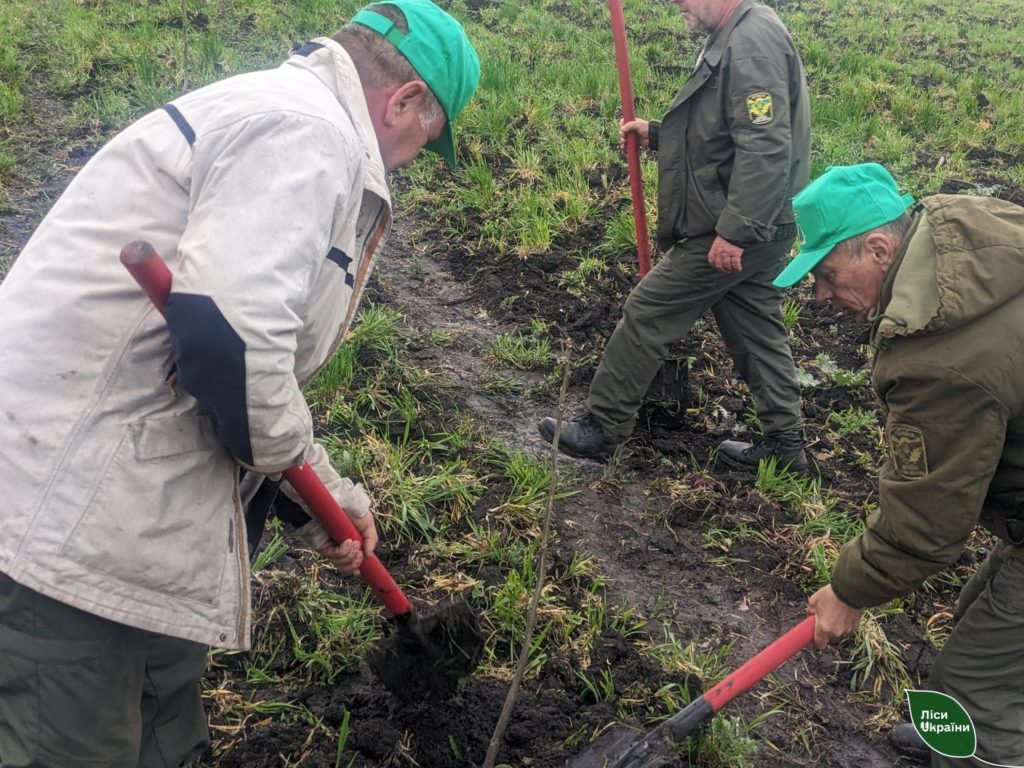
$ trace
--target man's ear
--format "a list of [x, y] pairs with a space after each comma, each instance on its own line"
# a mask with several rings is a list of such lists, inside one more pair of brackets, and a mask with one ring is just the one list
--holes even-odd
[[428, 87], [424, 81], [414, 80], [405, 83], [395, 89], [388, 98], [385, 111], [385, 124], [389, 127], [393, 127], [401, 120], [406, 119], [411, 115], [418, 119], [419, 112], [422, 106], [423, 99]]
[[866, 238], [865, 245], [871, 255], [872, 259], [881, 266], [887, 269], [892, 264], [895, 259], [897, 249], [897, 245], [892, 238], [887, 235], [880, 232], [874, 232]]

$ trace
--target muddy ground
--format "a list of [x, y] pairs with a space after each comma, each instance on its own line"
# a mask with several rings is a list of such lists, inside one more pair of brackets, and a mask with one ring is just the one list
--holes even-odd
[[[690, 390], [707, 396], [674, 422], [652, 411], [612, 470], [591, 462], [563, 459], [563, 470], [575, 476], [580, 493], [556, 505], [553, 572], [556, 576], [576, 554], [596, 559], [610, 595], [652, 618], [651, 633], [665, 621], [683, 642], [699, 638], [713, 646], [732, 642], [729, 660], [736, 666], [802, 618], [807, 591], [799, 555], [772, 534], [787, 512], [765, 505], [750, 489], [751, 478], [714, 465], [708, 456], [739, 422], [748, 402], [711, 321], [680, 344], [678, 356], [692, 359]], [[549, 454], [536, 432], [537, 419], [554, 413], [558, 391], [541, 374], [509, 370], [499, 372], [522, 383], [518, 394], [488, 395], [496, 371], [481, 352], [497, 334], [527, 330], [532, 316], [548, 320], [553, 338], [570, 338], [574, 360], [587, 361], [573, 376], [568, 413], [581, 408], [595, 360], [619, 315], [622, 295], [636, 280], [631, 253], [612, 259], [605, 290], [577, 297], [552, 290], [551, 274], [564, 268], [586, 233], [577, 233], [535, 259], [504, 258], [448, 242], [430, 228], [436, 224], [405, 216], [399, 222], [373, 283], [370, 299], [400, 309], [406, 328], [448, 330], [458, 335], [456, 347], [414, 346], [410, 363], [447, 372], [457, 408], [470, 413], [503, 441], [543, 459]], [[506, 696], [507, 684], [489, 677], [473, 676], [458, 695], [446, 702], [402, 703], [377, 684], [364, 667], [342, 675], [332, 684], [281, 691], [282, 699], [301, 705], [335, 729], [352, 712], [344, 766], [479, 766]], [[753, 763], [764, 768], [915, 765], [890, 750], [872, 698], [850, 688], [851, 671], [840, 663], [842, 651], [804, 652], [776, 674], [774, 693], [752, 692], [731, 706], [751, 719], [773, 707], [781, 710], [755, 729], [763, 744]], [[498, 760], [516, 766], [560, 766], [583, 745], [564, 746], [569, 734], [595, 731], [616, 717], [611, 705], [593, 701], [577, 674], [611, 670], [617, 691], [639, 686], [650, 691], [672, 683], [699, 690], [701, 682], [664, 671], [629, 642], [610, 634], [586, 659], [558, 658], [522, 687]], [[202, 764], [221, 768], [326, 767], [338, 764], [334, 743], [309, 739], [309, 723], [266, 719], [235, 725], [213, 722], [217, 751]], [[876, 407], [868, 388], [820, 387], [808, 391], [804, 405], [810, 448], [825, 486], [857, 508], [876, 494], [872, 470], [850, 462], [851, 449], [872, 450], [866, 436], [849, 438], [845, 459], [837, 458], [833, 434], [823, 428], [829, 414], [852, 406]], [[0, 215], [0, 275], [91, 150], [71, 144], [35, 161], [39, 171], [9, 193], [15, 209]], [[859, 370], [867, 360], [853, 340], [858, 329], [802, 296], [804, 317], [795, 332], [797, 363], [808, 366], [823, 350], [847, 370]], [[902, 650], [914, 680], [926, 677], [935, 649], [923, 639], [922, 622], [952, 601], [952, 593], [940, 589], [920, 595], [909, 611], [884, 622], [885, 632]], [[292, 552], [253, 584], [257, 608], [283, 597], [303, 578], [306, 557]], [[766, 531], [768, 542], [739, 541], [729, 553], [741, 562], [717, 565], [702, 536], [709, 528], [731, 528], [741, 523]], [[242, 656], [218, 656], [208, 675], [208, 685], [244, 698], [256, 689], [244, 677]], [[415, 580], [415, 567], [400, 548], [381, 552], [398, 580]], [[695, 492], [674, 497], [649, 491], [655, 478], [682, 480]], [[966, 552], [959, 567], [970, 570], [982, 553]]]
[[[689, 478], [697, 489], [706, 484], [729, 503], [664, 499], [646, 491], [652, 479], [667, 473], [675, 475], [691, 455], [700, 467], [708, 466], [708, 454], [726, 434], [707, 415], [717, 405], [742, 411], [744, 401], [719, 380], [696, 373], [693, 385], [708, 389], [712, 405], [691, 414], [676, 428], [646, 424], [628, 445], [614, 479], [597, 463], [565, 459], [564, 469], [579, 477], [580, 493], [556, 506], [554, 573], [576, 554], [594, 558], [608, 580], [608, 593], [636, 608], [641, 615], [666, 620], [680, 639], [707, 638], [712, 643], [734, 643], [729, 658], [739, 664], [803, 617], [805, 594], [787, 542], [733, 549], [746, 562], [726, 567], [711, 565], [701, 537], [710, 526], [725, 527], [742, 521], [767, 531], [786, 513], [761, 506], [749, 492], [751, 477], [716, 467]], [[542, 288], [520, 261], [478, 263], [472, 270], [441, 249], [421, 224], [408, 220], [399, 225], [377, 272], [372, 299], [400, 309], [409, 327], [456, 331], [462, 341], [456, 348], [421, 347], [409, 363], [446, 371], [463, 395], [459, 403], [508, 443], [545, 459], [548, 450], [536, 434], [536, 420], [552, 412], [557, 393], [540, 388], [525, 394], [494, 398], [484, 393], [495, 372], [482, 355], [488, 340], [523, 324], [500, 309], [500, 299], [513, 289], [530, 296]], [[333, 686], [288, 691], [288, 696], [331, 724], [340, 724], [345, 710], [352, 712], [346, 758], [355, 754], [355, 765], [479, 766], [505, 699], [507, 685], [484, 677], [471, 678], [460, 694], [445, 702], [399, 702], [363, 670], [339, 678]], [[849, 691], [849, 675], [837, 663], [839, 652], [805, 652], [775, 675], [780, 688], [768, 699], [751, 692], [734, 706], [751, 719], [772, 706], [783, 710], [756, 729], [766, 744], [754, 760], [756, 766], [905, 766], [869, 722], [877, 711]], [[582, 746], [563, 747], [566, 737], [587, 725], [592, 732], [616, 718], [612, 706], [594, 702], [575, 672], [597, 677], [606, 668], [613, 671], [616, 691], [639, 685], [652, 691], [673, 682], [700, 691], [700, 681], [666, 673], [629, 643], [610, 633], [584, 663], [571, 657], [544, 665], [539, 678], [521, 688], [499, 760], [517, 766], [561, 766]], [[225, 767], [334, 766], [333, 744], [307, 742], [307, 724], [247, 728], [220, 758], [207, 764]], [[831, 411], [863, 402], [843, 390], [817, 392], [806, 404], [812, 446], [825, 480], [835, 491], [858, 500], [870, 493], [866, 472], [851, 473], [827, 459], [830, 448], [816, 428]], [[854, 346], [844, 341], [854, 329], [823, 313], [809, 327], [807, 343], [811, 349], [829, 349], [848, 365], [864, 361]], [[885, 625], [890, 637], [903, 646], [913, 672], [925, 674], [933, 652], [909, 617]], [[583, 355], [590, 344], [599, 345], [614, 323], [618, 308], [609, 306], [581, 324], [568, 321]], [[724, 382], [733, 376], [710, 327], [706, 335], [685, 341], [680, 352], [713, 361]], [[210, 672], [217, 682], [245, 695], [246, 683], [232, 678], [230, 663]], [[389, 551], [384, 558], [400, 582], [411, 568], [401, 551]], [[269, 602], [278, 599], [282, 580], [259, 578], [256, 592]], [[811, 753], [793, 741], [794, 723], [811, 732], [815, 743]], [[573, 385], [573, 401], [582, 401], [585, 381]], [[523, 383], [536, 386], [540, 377], [529, 373]], [[532, 311], [543, 311], [542, 297]]]
[[[709, 527], [728, 527], [742, 521], [770, 532], [783, 511], [763, 507], [749, 491], [750, 478], [708, 463], [708, 455], [747, 406], [711, 322], [680, 345], [679, 355], [694, 358], [689, 389], [704, 388], [709, 401], [668, 427], [656, 412], [629, 442], [613, 474], [597, 463], [563, 458], [562, 470], [577, 477], [581, 492], [556, 506], [553, 574], [576, 554], [594, 558], [607, 578], [609, 596], [652, 618], [651, 632], [666, 621], [680, 639], [733, 644], [729, 659], [738, 665], [803, 617], [805, 593], [785, 541], [776, 546], [745, 544], [731, 552], [746, 562], [728, 566], [713, 565], [701, 537]], [[523, 393], [494, 397], [485, 393], [496, 372], [481, 353], [496, 334], [524, 329], [535, 315], [551, 322], [554, 335], [572, 338], [577, 361], [599, 352], [619, 315], [620, 300], [603, 295], [551, 296], [545, 274], [567, 261], [572, 241], [536, 260], [497, 259], [450, 246], [408, 215], [400, 221], [382, 259], [369, 298], [400, 309], [408, 328], [457, 332], [460, 344], [442, 349], [424, 344], [409, 362], [446, 372], [459, 396], [457, 407], [471, 413], [504, 441], [544, 459], [549, 452], [536, 433], [536, 420], [554, 412], [558, 392], [536, 373], [501, 371], [522, 381]], [[336, 729], [346, 710], [352, 712], [344, 762], [357, 766], [416, 765], [427, 767], [480, 765], [506, 696], [507, 684], [478, 675], [446, 702], [402, 703], [378, 685], [365, 667], [339, 677], [333, 685], [281, 692]], [[756, 729], [764, 745], [754, 760], [757, 766], [890, 766], [899, 760], [870, 722], [877, 711], [849, 688], [849, 675], [837, 662], [839, 653], [805, 651], [775, 675], [780, 686], [771, 697], [750, 693], [731, 706], [751, 718], [774, 706], [782, 709]], [[565, 739], [583, 727], [592, 733], [616, 718], [610, 704], [593, 702], [577, 674], [612, 670], [617, 691], [639, 685], [652, 690], [674, 682], [699, 692], [700, 681], [666, 673], [623, 639], [609, 634], [583, 664], [571, 657], [550, 663], [521, 689], [498, 761], [517, 766], [559, 766], [583, 746], [564, 747]], [[213, 722], [218, 756], [208, 755], [203, 764], [223, 768], [324, 767], [336, 764], [335, 744], [308, 740], [309, 724], [267, 721], [237, 727]], [[871, 392], [836, 388], [812, 392], [805, 404], [810, 444], [825, 483], [858, 503], [873, 493], [871, 474], [829, 459], [831, 447], [820, 428], [829, 413], [855, 404], [872, 408]], [[6, 267], [89, 152], [80, 148], [59, 149], [61, 162], [12, 194], [17, 210], [1, 215], [0, 256]], [[802, 322], [797, 357], [827, 350], [843, 366], [853, 370], [864, 364], [863, 354], [851, 341], [855, 330], [829, 313], [808, 305], [809, 321]], [[305, 556], [292, 552], [253, 584], [257, 608], [280, 598], [304, 578]], [[925, 675], [934, 653], [911, 618], [901, 617], [885, 629], [904, 649], [912, 674]], [[244, 680], [243, 656], [219, 656], [208, 674], [209, 686], [243, 697], [256, 690]], [[675, 500], [647, 492], [652, 479], [668, 475], [714, 492]], [[593, 367], [585, 365], [573, 376], [568, 413], [580, 408]], [[631, 256], [623, 253], [610, 272], [623, 291], [635, 280]], [[411, 567], [397, 549], [383, 554], [400, 583]], [[796, 723], [814, 739], [811, 751], [793, 741]], [[523, 298], [510, 306], [501, 300], [513, 292]]]
[[[740, 663], [803, 618], [805, 595], [787, 542], [732, 550], [747, 562], [727, 567], [714, 566], [701, 538], [709, 527], [727, 527], [742, 522], [770, 531], [781, 510], [765, 508], [749, 493], [751, 477], [709, 464], [709, 453], [729, 432], [721, 423], [736, 420], [745, 406], [712, 323], [706, 331], [683, 342], [679, 356], [696, 358], [690, 386], [708, 391], [710, 402], [671, 427], [662, 426], [656, 412], [631, 440], [612, 476], [596, 463], [563, 458], [565, 469], [578, 477], [581, 493], [556, 506], [557, 560], [568, 561], [573, 552], [596, 559], [610, 589], [643, 615], [665, 617], [681, 639], [709, 638], [715, 643], [733, 643], [730, 659]], [[545, 459], [548, 449], [536, 434], [537, 419], [554, 413], [558, 393], [541, 387], [522, 395], [489, 397], [485, 385], [495, 374], [482, 355], [488, 341], [501, 332], [526, 329], [529, 316], [544, 316], [574, 340], [579, 360], [600, 349], [620, 310], [603, 296], [588, 296], [569, 306], [546, 295], [541, 272], [559, 265], [558, 253], [532, 263], [476, 258], [446, 249], [417, 222], [406, 222], [399, 227], [378, 270], [374, 297], [401, 310], [409, 327], [456, 331], [463, 341], [455, 350], [424, 347], [411, 362], [424, 367], [443, 368], [465, 393], [461, 404], [507, 442]], [[806, 652], [777, 674], [786, 687], [768, 702], [752, 694], [736, 705], [751, 719], [766, 708], [782, 706], [784, 714], [766, 720], [757, 733], [773, 745], [754, 759], [757, 766], [889, 766], [899, 762], [881, 735], [867, 724], [876, 713], [869, 705], [857, 703], [836, 652]], [[438, 708], [391, 711], [393, 702], [367, 682], [329, 695], [330, 707], [353, 706], [377, 744], [411, 733], [410, 751], [422, 765], [479, 764], [504, 699], [506, 686], [481, 678], [470, 682], [463, 695]], [[522, 689], [501, 758], [515, 765], [557, 766], [565, 762], [562, 741], [584, 722], [599, 726], [615, 713], [588, 700], [580, 680], [563, 664], [544, 669], [539, 680]], [[855, 405], [874, 407], [870, 392], [839, 388], [815, 392], [805, 403], [811, 446], [826, 485], [859, 503], [872, 493], [870, 476], [829, 460], [831, 446], [820, 428], [829, 413]], [[628, 644], [613, 638], [581, 670], [596, 675], [610, 662], [618, 691], [640, 682], [653, 689], [675, 681]], [[843, 365], [854, 370], [866, 361], [851, 340], [856, 330], [826, 312], [815, 311], [800, 343], [815, 354], [826, 349]], [[925, 675], [934, 652], [910, 619], [887, 624], [889, 636], [904, 647], [912, 672]], [[649, 482], [661, 475], [711, 486], [715, 494], [672, 500], [648, 493]], [[574, 377], [569, 412], [581, 407], [592, 367], [585, 367]], [[790, 741], [794, 722], [810, 728], [815, 744], [811, 755]], [[453, 762], [447, 734], [460, 733], [465, 762]], [[510, 292], [525, 297], [530, 306], [518, 311], [500, 305]], [[504, 376], [521, 376], [529, 389], [540, 377], [506, 370]], [[692, 458], [697, 469], [688, 479], [678, 473]], [[628, 285], [632, 266], [625, 258], [619, 268]], [[707, 505], [706, 499], [719, 494], [729, 502]], [[322, 704], [320, 690], [307, 705]], [[720, 373], [714, 377], [700, 373], [710, 367]], [[223, 764], [248, 765], [247, 759]]]

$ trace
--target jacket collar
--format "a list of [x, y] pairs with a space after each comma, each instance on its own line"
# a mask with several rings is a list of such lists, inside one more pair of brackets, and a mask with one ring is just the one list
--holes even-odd
[[738, 23], [755, 5], [754, 0], [743, 0], [726, 22], [722, 28], [709, 36], [705, 44], [704, 60], [712, 67], [718, 67], [732, 31]]
[[906, 327], [906, 321], [890, 317], [886, 312], [892, 300], [897, 275], [908, 251], [910, 245], [918, 231], [922, 216], [920, 206], [916, 206], [913, 212], [914, 218], [903, 239], [883, 282], [877, 306], [869, 315], [869, 327], [866, 340], [862, 343], [877, 343], [881, 335], [879, 331], [885, 321], [890, 321], [894, 326]]
[[305, 55], [293, 55], [282, 66], [293, 66], [308, 70], [322, 82], [335, 96], [341, 106], [348, 115], [361, 142], [366, 161], [365, 189], [381, 198], [390, 207], [390, 196], [387, 172], [383, 164], [379, 146], [369, 113], [358, 72], [347, 51], [338, 43], [330, 38], [317, 38], [312, 42], [319, 47], [307, 46]]
[[707, 40], [704, 47], [704, 52], [699, 64], [672, 101], [667, 112], [672, 111], [685, 102], [705, 84], [712, 76], [719, 64], [731, 33], [742, 17], [755, 7], [755, 0], [743, 0], [726, 22], [723, 28], [712, 34]]

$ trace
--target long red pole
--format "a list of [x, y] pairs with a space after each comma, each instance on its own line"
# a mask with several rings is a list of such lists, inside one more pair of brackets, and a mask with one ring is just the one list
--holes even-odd
[[[626, 135], [626, 148], [637, 242], [639, 273], [642, 278], [650, 271], [651, 262], [643, 184], [639, 155], [639, 143], [637, 134], [629, 131]], [[635, 109], [622, 0], [608, 0], [611, 13], [612, 27], [622, 106], [623, 119], [626, 123], [635, 119]]]
[[[306, 503], [335, 541], [353, 540], [361, 545], [363, 539], [343, 509], [324, 485], [307, 461], [300, 466], [291, 467], [283, 471], [284, 477]], [[149, 243], [142, 241], [132, 241], [121, 250], [120, 260], [146, 294], [157, 310], [164, 313], [173, 278], [172, 274], [166, 264]], [[359, 570], [361, 575], [381, 602], [396, 617], [409, 616], [414, 608], [375, 554], [364, 558]]]

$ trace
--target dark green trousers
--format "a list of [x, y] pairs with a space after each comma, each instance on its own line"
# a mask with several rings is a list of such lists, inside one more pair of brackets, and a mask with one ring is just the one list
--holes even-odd
[[624, 305], [623, 316], [608, 343], [590, 388], [589, 409], [608, 435], [624, 437], [633, 432], [640, 404], [672, 345], [686, 336], [698, 318], [711, 309], [737, 370], [750, 387], [765, 434], [774, 435], [802, 430], [801, 397], [787, 331], [782, 320], [782, 291], [770, 284], [784, 266], [796, 231], [791, 226], [781, 231], [779, 240], [752, 246], [743, 252], [741, 273], [721, 273], [706, 261], [714, 237], [693, 238], [676, 244], [632, 291]]
[[177, 768], [204, 751], [209, 742], [199, 683], [208, 658], [206, 645], [146, 632], [94, 616], [29, 590], [0, 573], [0, 767], [11, 768]]
[[966, 709], [975, 726], [978, 740], [977, 756], [988, 762], [969, 758], [951, 758], [932, 753], [932, 768], [962, 768], [991, 765], [1024, 766], [1024, 557], [1001, 558], [998, 550], [991, 554], [962, 590], [955, 612], [956, 625], [949, 639], [937, 658], [929, 678], [929, 688], [952, 696]]

